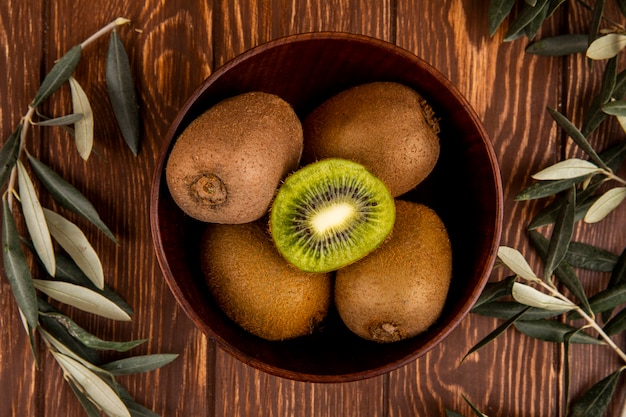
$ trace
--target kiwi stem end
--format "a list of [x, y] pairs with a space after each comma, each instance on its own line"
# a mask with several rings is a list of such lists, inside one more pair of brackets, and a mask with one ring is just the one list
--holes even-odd
[[227, 201], [228, 194], [226, 186], [219, 177], [211, 173], [204, 173], [195, 177], [190, 181], [189, 192], [192, 198], [196, 201], [207, 206], [217, 206], [222, 204]]

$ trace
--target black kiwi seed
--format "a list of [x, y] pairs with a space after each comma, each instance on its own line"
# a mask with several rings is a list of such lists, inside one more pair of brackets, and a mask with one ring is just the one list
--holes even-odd
[[270, 217], [270, 230], [276, 246], [285, 259], [297, 267], [308, 272], [328, 272], [349, 264], [361, 258], [379, 246], [392, 230], [395, 219], [395, 207], [393, 198], [384, 184], [360, 164], [347, 160], [334, 158], [320, 161], [306, 166], [289, 176], [280, 188], [273, 202]]

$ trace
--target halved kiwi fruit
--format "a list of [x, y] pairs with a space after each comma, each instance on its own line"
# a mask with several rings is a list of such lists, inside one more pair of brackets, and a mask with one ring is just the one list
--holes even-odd
[[379, 246], [393, 229], [395, 218], [395, 207], [393, 198], [384, 183], [360, 164], [349, 160], [331, 158], [312, 163], [291, 174], [280, 187], [273, 202], [270, 214], [270, 230], [274, 241], [279, 251], [287, 261], [304, 271], [311, 272], [328, 272], [355, 262]]

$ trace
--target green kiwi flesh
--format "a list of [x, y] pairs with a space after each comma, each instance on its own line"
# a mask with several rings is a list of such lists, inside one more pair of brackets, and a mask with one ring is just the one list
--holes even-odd
[[393, 198], [384, 183], [372, 174], [361, 164], [344, 159], [330, 158], [307, 165], [289, 176], [280, 187], [273, 202], [270, 213], [270, 229], [275, 245], [286, 260], [300, 269], [309, 272], [329, 272], [357, 261], [379, 246], [387, 237], [393, 228], [395, 217], [395, 207]]

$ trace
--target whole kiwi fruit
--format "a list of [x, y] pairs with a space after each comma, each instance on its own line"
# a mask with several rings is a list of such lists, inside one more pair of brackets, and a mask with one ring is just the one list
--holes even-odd
[[330, 274], [314, 274], [301, 271], [288, 264], [276, 250], [267, 232], [267, 223], [260, 221], [237, 225], [227, 224], [208, 224], [203, 234], [200, 247], [201, 253], [201, 267], [215, 301], [225, 314], [242, 328], [255, 335], [268, 340], [283, 340], [311, 334], [319, 327], [325, 317], [332, 302], [332, 284]]
[[316, 160], [331, 157], [348, 159], [361, 163], [388, 186], [392, 196], [397, 197], [414, 188], [430, 174], [438, 159], [440, 150], [439, 135], [439, 124], [431, 107], [420, 94], [408, 86], [395, 82], [382, 81], [359, 85], [343, 91], [325, 101], [311, 112], [304, 120], [304, 144], [303, 164], [310, 163]]
[[395, 217], [394, 201], [384, 183], [377, 178], [361, 165], [352, 161], [335, 158], [329, 158], [306, 166], [288, 176], [277, 192], [270, 211], [270, 231], [279, 252], [292, 264], [304, 271], [315, 272], [329, 272], [351, 263], [363, 257], [380, 245], [387, 237], [392, 230]]
[[190, 123], [175, 141], [166, 165], [166, 179], [169, 191], [176, 204], [188, 215], [198, 220], [206, 222], [239, 224], [254, 221], [266, 214], [277, 187], [286, 174], [298, 167], [303, 147], [303, 135], [301, 123], [291, 106], [277, 95], [261, 92], [249, 92], [223, 100], [207, 110]]
[[390, 239], [375, 251], [359, 261], [337, 271], [334, 296], [337, 309], [342, 320], [351, 331], [365, 339], [383, 343], [398, 341], [412, 337], [428, 329], [441, 314], [449, 289], [452, 271], [452, 258], [451, 245], [445, 226], [435, 211], [424, 205], [406, 201], [396, 200], [396, 222]]

